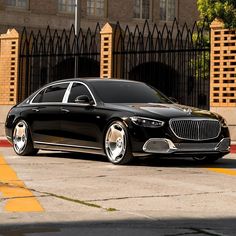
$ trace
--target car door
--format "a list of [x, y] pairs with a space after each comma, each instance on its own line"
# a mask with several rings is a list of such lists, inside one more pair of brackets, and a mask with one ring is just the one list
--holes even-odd
[[60, 123], [61, 107], [65, 93], [68, 87], [69, 83], [58, 83], [47, 87], [42, 90], [35, 96], [30, 104], [31, 111], [29, 117], [32, 134], [34, 142], [43, 143], [47, 144], [48, 143], [59, 143], [62, 136], [60, 128]]
[[[97, 109], [96, 102], [94, 98], [86, 85], [80, 82], [74, 82], [71, 88], [70, 94], [69, 94], [67, 103], [62, 106], [61, 110], [64, 111], [61, 117], [61, 130], [63, 134], [63, 139], [62, 144], [75, 146], [81, 148], [101, 149], [102, 145], [99, 142], [101, 134], [101, 129], [99, 128], [100, 122], [99, 110]], [[77, 98], [82, 95], [84, 95], [88, 97], [90, 101], [93, 101], [93, 105], [86, 104], [84, 103], [76, 102]]]

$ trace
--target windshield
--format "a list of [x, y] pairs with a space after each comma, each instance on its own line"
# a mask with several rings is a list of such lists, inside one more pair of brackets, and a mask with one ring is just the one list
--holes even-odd
[[125, 82], [118, 80], [120, 81], [93, 81], [92, 86], [96, 93], [104, 103], [172, 103], [169, 99], [160, 92], [157, 90], [143, 83], [138, 82], [124, 81]]

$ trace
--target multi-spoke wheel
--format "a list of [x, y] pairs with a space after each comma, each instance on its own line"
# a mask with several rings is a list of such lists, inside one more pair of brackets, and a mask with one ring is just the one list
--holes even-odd
[[25, 155], [34, 155], [36, 154], [38, 150], [36, 149], [34, 149], [28, 126], [26, 122], [23, 120], [21, 120], [17, 122], [13, 131], [13, 137], [12, 135], [13, 144], [13, 148], [16, 153], [16, 154], [24, 156]]
[[133, 159], [133, 157], [130, 151], [129, 142], [127, 131], [125, 127], [122, 122], [118, 121], [116, 121], [111, 123], [106, 132], [104, 146], [105, 144], [105, 152], [110, 162], [114, 164], [125, 164], [129, 162]]

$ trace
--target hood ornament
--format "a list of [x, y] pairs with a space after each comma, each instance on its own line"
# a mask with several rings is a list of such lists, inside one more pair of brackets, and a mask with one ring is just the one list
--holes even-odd
[[193, 114], [192, 113], [192, 110], [190, 108], [186, 108], [185, 110], [184, 108], [184, 112], [185, 112], [189, 115]]

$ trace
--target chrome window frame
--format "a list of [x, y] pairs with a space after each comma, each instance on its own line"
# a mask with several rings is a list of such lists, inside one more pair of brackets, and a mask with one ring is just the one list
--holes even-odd
[[90, 94], [93, 100], [94, 104], [91, 106], [97, 106], [97, 103], [95, 98], [91, 90], [88, 86], [88, 85], [80, 81], [75, 81], [71, 82], [70, 92], [69, 90], [68, 95], [66, 99], [65, 98], [65, 103], [71, 105], [87, 106], [87, 104], [83, 104], [77, 103], [68, 102], [68, 101], [71, 91], [72, 88], [74, 83], [78, 83], [84, 85], [86, 87]]
[[[66, 104], [70, 105], [85, 106], [89, 106], [86, 104], [72, 103], [68, 103], [68, 101], [72, 87], [74, 83], [78, 83], [84, 85], [88, 90], [94, 102], [95, 103], [91, 106], [97, 106], [97, 102], [91, 90], [88, 86], [88, 85], [80, 81], [67, 81], [63, 82], [60, 82], [48, 85], [39, 90], [33, 97], [28, 104], [33, 105], [55, 105]], [[62, 101], [60, 102], [48, 102], [34, 103], [33, 101], [37, 96], [39, 93], [51, 86], [57, 85], [60, 84], [65, 84], [63, 83], [68, 83], [68, 85], [63, 97]]]
[[[60, 82], [48, 85], [45, 87], [44, 87], [37, 92], [30, 101], [29, 104], [34, 105], [53, 104], [51, 105], [56, 104], [54, 105], [59, 104], [63, 104], [64, 98], [69, 86], [70, 86], [71, 82], [67, 81], [68, 82]], [[44, 102], [38, 103], [40, 102], [35, 103], [33, 102], [35, 98], [36, 98], [38, 94], [49, 87], [60, 84], [66, 84], [64, 83], [68, 83], [68, 85], [63, 97], [62, 101], [60, 102]]]

